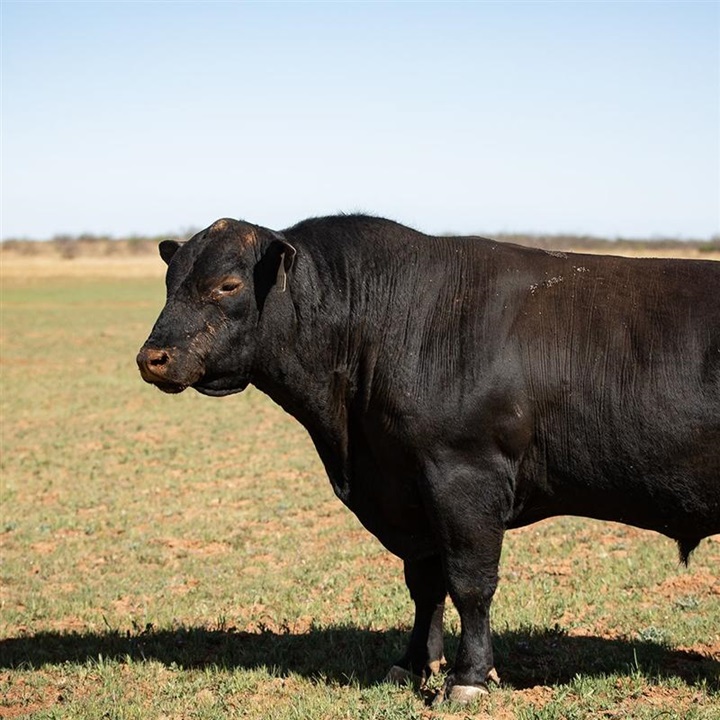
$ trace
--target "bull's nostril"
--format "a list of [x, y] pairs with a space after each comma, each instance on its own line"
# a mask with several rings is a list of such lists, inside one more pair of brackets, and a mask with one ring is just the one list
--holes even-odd
[[149, 382], [153, 381], [164, 376], [168, 369], [171, 363], [171, 357], [168, 351], [162, 349], [149, 347], [151, 348], [142, 348], [137, 357], [137, 363], [144, 378]]
[[149, 365], [155, 367], [165, 365], [169, 359], [168, 353], [164, 351], [157, 351], [151, 354], [149, 358]]

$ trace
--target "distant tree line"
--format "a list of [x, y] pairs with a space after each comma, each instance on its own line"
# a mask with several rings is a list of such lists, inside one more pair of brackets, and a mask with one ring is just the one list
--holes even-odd
[[85, 256], [103, 256], [124, 255], [139, 256], [157, 253], [157, 245], [163, 240], [170, 238], [184, 240], [195, 234], [198, 230], [191, 228], [185, 231], [154, 236], [139, 235], [135, 234], [122, 237], [84, 233], [78, 235], [66, 234], [58, 234], [47, 240], [36, 240], [28, 238], [7, 238], [0, 243], [0, 248], [28, 256], [54, 254], [66, 259]]
[[[155, 236], [133, 235], [122, 237], [85, 233], [77, 235], [59, 234], [48, 240], [40, 241], [27, 238], [9, 238], [0, 242], [0, 249], [28, 256], [52, 254], [68, 259], [84, 256], [111, 256], [115, 255], [136, 256], [156, 254], [159, 241], [169, 238], [184, 240], [196, 233], [198, 229], [190, 228], [178, 233], [169, 233]], [[637, 239], [618, 238], [610, 239], [584, 235], [515, 233], [484, 235], [499, 240], [537, 248], [560, 250], [578, 250], [610, 252], [617, 251], [671, 250], [675, 248], [682, 248], [703, 253], [720, 253], [720, 235], [704, 240], [683, 240], [675, 238], [659, 238]]]
[[648, 238], [628, 238], [618, 237], [612, 239], [586, 235], [558, 234], [524, 234], [502, 233], [492, 237], [499, 240], [545, 249], [591, 251], [633, 250], [638, 251], [647, 249], [664, 250], [670, 250], [678, 248], [693, 249], [700, 252], [715, 253], [720, 252], [720, 234], [708, 239], [687, 239], [658, 237]]

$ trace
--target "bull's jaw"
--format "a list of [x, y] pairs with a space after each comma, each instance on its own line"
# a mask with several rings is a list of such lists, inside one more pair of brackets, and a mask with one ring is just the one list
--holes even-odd
[[169, 394], [178, 394], [183, 392], [188, 386], [183, 384], [179, 384], [163, 382], [157, 382], [145, 380], [156, 387], [163, 392]]
[[178, 394], [187, 389], [188, 385], [186, 384], [160, 379], [159, 378], [141, 370], [141, 376], [146, 383], [153, 385], [164, 393], [171, 394]]
[[178, 394], [183, 392], [190, 386], [200, 394], [212, 397], [221, 397], [242, 392], [246, 389], [249, 383], [247, 380], [230, 387], [213, 387], [213, 382], [203, 386], [200, 381], [191, 385], [168, 382], [164, 382], [146, 379], [145, 381], [167, 394]]
[[245, 390], [250, 382], [246, 381], [242, 381], [237, 384], [229, 387], [213, 387], [213, 382], [204, 385], [197, 383], [192, 386], [194, 390], [203, 395], [213, 397], [222, 397], [239, 393]]

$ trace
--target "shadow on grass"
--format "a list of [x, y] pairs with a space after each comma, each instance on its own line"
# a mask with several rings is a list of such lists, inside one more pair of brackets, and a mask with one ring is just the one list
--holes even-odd
[[[291, 673], [342, 684], [356, 682], [363, 686], [378, 682], [404, 649], [408, 634], [400, 630], [378, 631], [349, 626], [317, 627], [300, 634], [265, 629], [255, 632], [201, 628], [154, 629], [149, 626], [143, 632], [125, 633], [114, 631], [84, 634], [47, 632], [15, 638], [0, 640], [0, 669], [33, 669], [48, 665], [105, 661], [128, 662], [154, 661], [187, 669], [213, 667], [221, 669], [268, 669], [275, 674], [284, 675]], [[570, 681], [577, 675], [600, 677], [613, 674], [628, 675], [637, 673], [651, 679], [677, 678], [689, 685], [705, 684], [711, 693], [720, 693], [720, 661], [696, 653], [677, 650], [653, 642], [566, 635], [555, 630], [530, 629], [499, 632], [494, 635], [495, 656], [505, 687], [524, 688], [536, 685], [560, 685]], [[448, 656], [453, 656], [457, 647], [457, 637], [451, 636], [447, 638]]]

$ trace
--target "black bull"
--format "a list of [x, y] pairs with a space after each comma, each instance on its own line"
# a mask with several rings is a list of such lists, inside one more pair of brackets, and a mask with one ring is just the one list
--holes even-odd
[[443, 660], [442, 615], [447, 592], [458, 609], [462, 627], [458, 654], [445, 692], [460, 702], [482, 692], [494, 677], [489, 618], [504, 531], [561, 513], [617, 521], [657, 531], [677, 541], [684, 561], [703, 537], [720, 532], [720, 262], [638, 259], [547, 252], [476, 238], [431, 237], [378, 217], [342, 216], [308, 220], [280, 233], [242, 221], [220, 220], [184, 244], [166, 241], [159, 248], [167, 264], [167, 302], [137, 360], [143, 378], [170, 393], [190, 387], [213, 397], [238, 392], [251, 382], [299, 420], [309, 432], [338, 496], [385, 546], [404, 560], [405, 578], [416, 609], [408, 650], [391, 671], [391, 678], [435, 673]]

